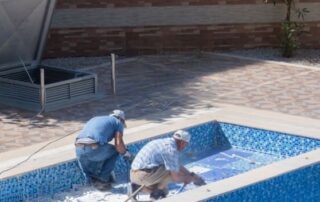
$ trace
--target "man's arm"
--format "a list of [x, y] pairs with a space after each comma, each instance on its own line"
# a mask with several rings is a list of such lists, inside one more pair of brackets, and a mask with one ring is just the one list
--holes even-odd
[[116, 131], [115, 140], [115, 147], [117, 151], [121, 154], [124, 154], [126, 152], [126, 148], [123, 140], [123, 135], [122, 133], [118, 131], [117, 133]]
[[180, 166], [180, 168], [178, 172], [171, 171], [171, 175], [174, 181], [178, 182], [182, 182], [186, 184], [188, 184], [193, 181], [193, 176], [184, 166]]
[[204, 185], [205, 183], [202, 178], [197, 175], [194, 173], [189, 171], [183, 166], [181, 166], [179, 172], [171, 172], [171, 175], [174, 181], [178, 182], [182, 182], [186, 184], [188, 184], [192, 182], [197, 185]]

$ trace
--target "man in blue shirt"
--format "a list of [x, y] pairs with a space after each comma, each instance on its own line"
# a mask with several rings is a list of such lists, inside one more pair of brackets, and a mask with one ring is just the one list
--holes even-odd
[[[83, 129], [76, 138], [76, 155], [81, 169], [85, 175], [88, 181], [92, 183], [97, 188], [101, 190], [107, 190], [111, 188], [111, 182], [114, 180], [111, 174], [114, 168], [116, 160], [120, 153], [125, 159], [129, 159], [133, 157], [126, 149], [126, 147], [123, 141], [123, 132], [125, 125], [125, 115], [123, 111], [119, 110], [114, 110], [113, 113], [108, 116], [98, 116], [93, 118], [88, 121]], [[114, 139], [114, 145], [108, 143]]]
[[150, 197], [154, 199], [157, 199], [166, 197], [167, 191], [167, 184], [172, 181], [179, 182], [183, 182], [184, 184], [188, 184], [192, 182], [196, 185], [204, 185], [205, 183], [203, 179], [194, 173], [189, 171], [179, 163], [179, 153], [186, 147], [190, 140], [191, 136], [187, 131], [179, 130], [173, 134], [173, 137], [154, 140], [146, 144], [137, 154], [131, 166], [130, 177], [133, 187], [132, 185], [133, 193], [140, 185], [145, 187], [144, 191], [151, 192]]

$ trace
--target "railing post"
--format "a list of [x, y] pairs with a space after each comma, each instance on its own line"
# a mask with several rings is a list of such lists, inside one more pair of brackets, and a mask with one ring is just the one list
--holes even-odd
[[41, 68], [40, 71], [40, 97], [41, 107], [41, 111], [44, 111], [45, 109], [46, 100], [45, 97], [46, 92], [45, 91], [45, 73], [43, 68]]
[[115, 64], [115, 54], [112, 53], [111, 56], [111, 62], [112, 66], [111, 73], [111, 83], [112, 91], [113, 95], [116, 95], [116, 79]]

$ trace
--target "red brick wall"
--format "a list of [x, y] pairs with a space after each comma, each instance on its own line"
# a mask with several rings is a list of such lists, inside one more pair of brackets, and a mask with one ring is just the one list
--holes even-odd
[[46, 55], [50, 57], [61, 56], [104, 55], [110, 52], [116, 52], [119, 54], [134, 54], [155, 53], [165, 51], [209, 50], [239, 48], [247, 48], [259, 46], [273, 46], [277, 41], [276, 33], [280, 30], [275, 24], [262, 25], [226, 25], [204, 26], [147, 27], [133, 28], [118, 28], [114, 29], [106, 28], [61, 29], [55, 29], [51, 30], [49, 37]]
[[[263, 4], [265, 0], [58, 0], [57, 4], [57, 8], [92, 8], [115, 7], [133, 7], [156, 6], [169, 6], [190, 5], [223, 5], [228, 4], [226, 5], [239, 4]], [[309, 3], [315, 2], [319, 2], [319, 0], [296, 0], [296, 2]], [[280, 3], [283, 3], [283, 0], [276, 0]], [[270, 3], [273, 0], [269, 0]]]
[[[226, 49], [254, 48], [259, 47], [276, 47], [279, 43], [280, 23], [267, 23], [263, 24], [230, 24], [208, 25], [172, 26], [153, 26], [129, 28], [128, 27], [112, 28], [82, 28], [64, 29], [58, 28], [50, 30], [44, 57], [90, 56], [94, 56], [105, 55], [111, 52], [115, 52], [119, 54], [134, 54], [157, 53], [169, 51], [206, 50], [208, 51]], [[58, 8], [78, 8], [111, 7], [154, 6], [177, 5], [203, 5], [226, 4], [253, 4], [262, 3], [262, 0], [58, 0]], [[307, 33], [301, 37], [301, 47], [312, 48], [320, 48], [320, 22], [308, 22], [306, 29]], [[300, 0], [300, 2], [311, 2], [320, 0]]]
[[203, 5], [236, 4], [250, 4], [263, 3], [263, 0], [58, 0], [57, 8], [91, 8], [114, 7], [133, 7], [156, 6], [169, 6], [190, 5]]
[[[55, 29], [51, 30], [47, 44], [46, 57], [81, 56], [88, 56], [105, 55], [111, 52], [128, 55], [135, 54], [158, 53], [166, 51], [177, 51], [200, 50], [212, 51], [213, 50], [264, 47], [276, 47], [279, 43], [278, 35], [280, 30], [280, 24], [239, 24], [237, 25], [219, 25], [197, 26], [154, 27], [126, 28], [118, 28], [114, 29], [106, 28], [59, 29]], [[320, 23], [309, 23], [305, 30], [309, 31], [301, 37], [302, 41], [301, 46], [309, 48], [320, 48], [320, 40], [316, 36], [320, 36]]]
[[320, 48], [320, 22], [312, 22], [314, 23], [308, 22], [310, 23], [306, 23], [305, 32], [300, 38], [300, 45], [301, 47], [310, 48]]

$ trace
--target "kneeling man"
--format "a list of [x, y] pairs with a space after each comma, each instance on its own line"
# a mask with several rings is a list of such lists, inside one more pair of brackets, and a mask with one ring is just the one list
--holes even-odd
[[136, 156], [132, 164], [130, 174], [130, 178], [132, 185], [133, 192], [141, 186], [144, 186], [144, 191], [150, 192], [150, 198], [155, 199], [165, 198], [168, 192], [167, 187], [168, 183], [173, 182], [183, 182], [184, 184], [188, 184], [192, 182], [196, 185], [204, 185], [205, 183], [201, 177], [192, 172], [190, 172], [183, 166], [179, 162], [179, 152], [185, 148], [191, 139], [191, 135], [187, 131], [179, 130], [174, 133], [172, 137], [154, 140], [146, 144], [139, 152]]

